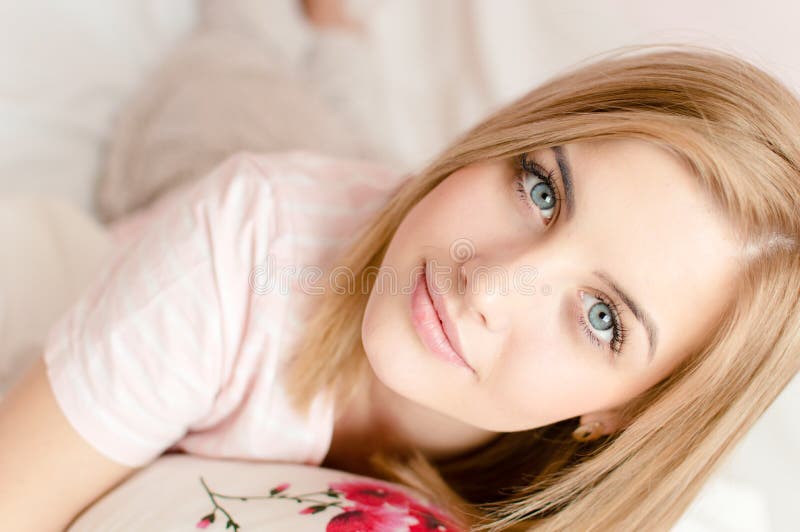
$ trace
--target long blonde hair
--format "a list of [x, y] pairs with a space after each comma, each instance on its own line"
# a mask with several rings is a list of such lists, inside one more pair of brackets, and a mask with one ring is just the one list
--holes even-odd
[[305, 411], [314, 395], [326, 388], [345, 406], [369, 369], [361, 341], [361, 322], [374, 276], [358, 275], [379, 268], [391, 237], [408, 211], [429, 191], [458, 168], [480, 161], [509, 158], [543, 147], [599, 138], [637, 138], [663, 145], [689, 164], [699, 182], [726, 216], [745, 245], [736, 295], [701, 349], [688, 354], [672, 373], [628, 403], [623, 414], [630, 422], [619, 432], [588, 443], [573, 441], [570, 435], [578, 420], [574, 418], [526, 431], [503, 434], [482, 448], [445, 461], [431, 462], [413, 448], [403, 455], [376, 453], [371, 460], [383, 477], [422, 490], [472, 530], [668, 530], [679, 519], [713, 471], [800, 369], [800, 217], [795, 198], [800, 198], [800, 104], [795, 96], [772, 76], [729, 53], [702, 47], [669, 44], [623, 48], [559, 75], [496, 112], [455, 141], [441, 155], [405, 183], [337, 261], [355, 273], [356, 285], [350, 293], [327, 291], [289, 368], [290, 391], [297, 408]]

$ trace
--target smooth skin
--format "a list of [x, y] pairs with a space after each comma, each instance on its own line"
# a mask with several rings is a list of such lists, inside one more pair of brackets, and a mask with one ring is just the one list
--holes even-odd
[[92, 447], [74, 430], [62, 413], [50, 388], [43, 359], [40, 356], [0, 402], [0, 513], [3, 530], [47, 532], [63, 531], [79, 513], [105, 493], [137, 470], [110, 460]]
[[[435, 279], [460, 337], [465, 357], [476, 373], [443, 361], [427, 350], [410, 318], [411, 291], [372, 290], [362, 325], [362, 341], [374, 374], [359, 398], [337, 419], [329, 463], [359, 466], [358, 442], [387, 442], [418, 447], [430, 457], [453, 455], [483, 444], [502, 432], [527, 430], [578, 416], [581, 423], [600, 421], [605, 435], [620, 429], [627, 422], [618, 415], [621, 406], [665, 377], [696, 347], [735, 294], [730, 289], [736, 278], [741, 247], [725, 217], [716, 209], [687, 166], [665, 148], [638, 140], [608, 140], [567, 144], [561, 148], [572, 173], [574, 212], [567, 217], [565, 188], [555, 150], [548, 148], [527, 155], [553, 175], [558, 201], [551, 212], [522, 203], [514, 186], [514, 161], [504, 160], [469, 165], [449, 175], [413, 208], [399, 226], [385, 255], [381, 270], [397, 277], [399, 287], [409, 287], [413, 269], [423, 261], [436, 261], [441, 273]], [[597, 293], [617, 304], [621, 320], [628, 332], [621, 354], [613, 356], [609, 348], [610, 330], [589, 329], [599, 338], [599, 346], [587, 338], [577, 316], [589, 323], [589, 310]], [[606, 271], [649, 315], [657, 345], [650, 363], [648, 330], [594, 271]], [[481, 271], [504, 271], [509, 279], [522, 267], [535, 268], [534, 294], [512, 288], [504, 292]], [[453, 257], [454, 242], [474, 250], [470, 257]], [[540, 180], [533, 178], [527, 190]]]

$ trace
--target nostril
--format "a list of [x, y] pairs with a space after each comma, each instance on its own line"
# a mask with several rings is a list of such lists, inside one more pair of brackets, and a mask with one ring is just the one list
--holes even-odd
[[460, 293], [465, 293], [466, 287], [466, 273], [463, 263], [458, 268], [458, 280]]
[[[460, 294], [467, 294], [467, 274], [466, 269], [464, 264], [459, 264], [457, 270], [458, 272], [457, 279], [459, 291]], [[483, 313], [479, 309], [474, 309], [474, 311], [477, 315], [480, 320], [480, 323], [484, 326], [488, 326], [488, 321]], [[470, 284], [470, 289], [472, 288]]]

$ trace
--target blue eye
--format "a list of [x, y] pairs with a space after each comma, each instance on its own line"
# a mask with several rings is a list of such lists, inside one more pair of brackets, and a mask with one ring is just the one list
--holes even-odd
[[556, 186], [553, 181], [553, 171], [547, 172], [535, 162], [528, 160], [524, 155], [520, 157], [518, 174], [515, 181], [515, 187], [522, 200], [529, 208], [535, 207], [540, 211], [543, 218], [548, 222], [553, 218], [559, 199]]
[[599, 297], [595, 297], [580, 289], [579, 294], [583, 308], [588, 318], [588, 323], [581, 314], [578, 319], [585, 333], [596, 347], [600, 348], [606, 344], [613, 354], [619, 354], [622, 348], [626, 332], [615, 305]]

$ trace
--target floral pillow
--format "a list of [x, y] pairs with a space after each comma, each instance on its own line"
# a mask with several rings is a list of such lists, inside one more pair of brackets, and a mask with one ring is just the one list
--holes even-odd
[[461, 531], [448, 514], [405, 486], [345, 472], [306, 465], [211, 459], [181, 454], [166, 454], [122, 483], [85, 511], [68, 527], [67, 532], [152, 530], [167, 531], [227, 531], [240, 532], [263, 531], [392, 532]]

